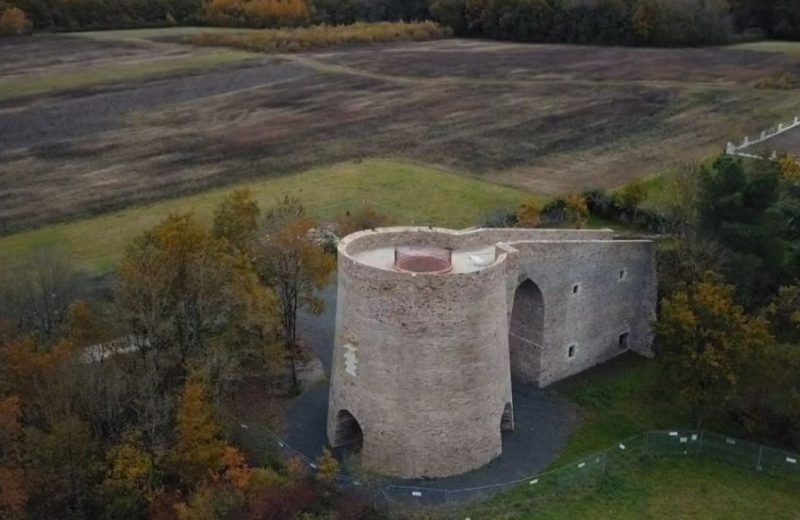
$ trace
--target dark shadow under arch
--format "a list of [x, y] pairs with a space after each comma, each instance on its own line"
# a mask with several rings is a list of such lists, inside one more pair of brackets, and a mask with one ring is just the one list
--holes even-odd
[[538, 382], [540, 369], [544, 335], [544, 318], [545, 306], [542, 293], [538, 286], [531, 279], [526, 279], [518, 287], [515, 293], [509, 327], [509, 342], [512, 373], [524, 380], [530, 382]]
[[348, 410], [340, 410], [336, 416], [336, 421], [332, 446], [335, 447], [347, 446], [353, 449], [360, 449], [363, 443], [363, 432], [356, 418]]
[[502, 414], [501, 421], [501, 431], [514, 431], [514, 425], [513, 408], [511, 403], [506, 403]]

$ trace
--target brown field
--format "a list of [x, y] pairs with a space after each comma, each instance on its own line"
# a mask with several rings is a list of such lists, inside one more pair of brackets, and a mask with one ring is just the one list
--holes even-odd
[[[702, 158], [722, 150], [725, 142], [757, 131], [800, 111], [799, 92], [755, 88], [762, 78], [800, 68], [800, 55], [730, 49], [637, 49], [524, 45], [456, 40], [353, 48], [270, 57], [185, 46], [148, 31], [146, 39], [104, 34], [102, 39], [61, 36], [0, 40], [0, 53], [15, 56], [0, 68], [0, 234], [241, 181], [290, 173], [313, 166], [370, 156], [392, 157], [428, 163], [550, 195], [592, 187], [614, 187], [638, 177], [662, 173], [680, 161]], [[39, 76], [38, 94], [17, 93], [7, 85]], [[91, 86], [62, 79], [78, 68], [84, 78], [105, 70]], [[153, 71], [147, 67], [166, 56], [176, 57], [175, 65]]]

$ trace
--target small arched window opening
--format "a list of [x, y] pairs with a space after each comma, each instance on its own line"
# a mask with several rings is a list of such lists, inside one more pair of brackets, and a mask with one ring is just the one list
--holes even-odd
[[360, 449], [363, 443], [363, 433], [359, 423], [353, 415], [348, 410], [340, 410], [337, 414], [336, 419], [336, 423], [333, 442], [332, 443], [333, 447], [347, 446], [356, 450]]

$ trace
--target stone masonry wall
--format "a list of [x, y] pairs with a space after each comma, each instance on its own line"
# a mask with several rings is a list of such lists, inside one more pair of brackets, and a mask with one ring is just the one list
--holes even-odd
[[[502, 452], [501, 423], [505, 406], [511, 402], [511, 372], [543, 386], [621, 354], [620, 335], [625, 334], [624, 348], [650, 354], [649, 324], [655, 309], [655, 269], [652, 243], [644, 241], [613, 241], [609, 231], [541, 230], [482, 230], [454, 231], [424, 228], [393, 228], [357, 233], [342, 240], [339, 247], [339, 276], [336, 333], [332, 367], [327, 436], [333, 446], [342, 443], [337, 432], [341, 410], [353, 415], [363, 434], [362, 462], [368, 470], [404, 478], [441, 477], [462, 473], [486, 464]], [[494, 263], [475, 272], [437, 275], [403, 273], [359, 263], [352, 255], [372, 249], [393, 246], [425, 245], [465, 249], [493, 246], [497, 247]], [[529, 298], [514, 316], [522, 321], [521, 336], [539, 334], [532, 349], [529, 342], [509, 340], [509, 325], [518, 286], [527, 280]], [[525, 315], [534, 314], [529, 325]]]

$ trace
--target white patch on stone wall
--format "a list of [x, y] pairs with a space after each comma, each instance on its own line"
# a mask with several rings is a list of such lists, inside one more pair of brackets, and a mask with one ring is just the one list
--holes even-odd
[[354, 377], [358, 377], [358, 366], [357, 347], [350, 343], [348, 343], [343, 346], [344, 350], [343, 356], [345, 361], [345, 372], [350, 375]]

